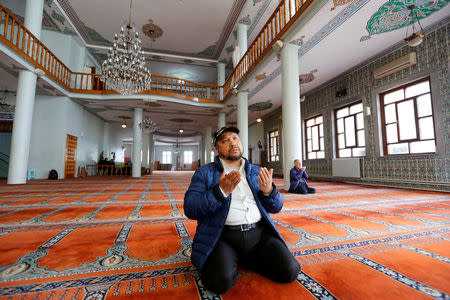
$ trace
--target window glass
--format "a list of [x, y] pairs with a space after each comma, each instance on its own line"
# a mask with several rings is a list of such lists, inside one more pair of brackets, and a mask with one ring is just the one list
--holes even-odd
[[395, 91], [384, 95], [384, 104], [386, 105], [404, 99], [404, 90], [402, 89]]
[[400, 140], [405, 140], [412, 139], [416, 138], [416, 128], [414, 112], [414, 106], [413, 99], [409, 101], [405, 101], [398, 104], [399, 132]]
[[345, 148], [345, 139], [344, 134], [339, 134], [338, 137], [338, 148]]
[[417, 98], [417, 103], [418, 117], [420, 117], [432, 115], [431, 95], [430, 94], [426, 94]]
[[431, 117], [425, 117], [427, 118], [423, 118], [419, 119], [419, 125], [420, 139], [423, 140], [430, 139], [434, 139], [434, 131], [433, 118]]
[[279, 159], [279, 154], [278, 156], [279, 150], [279, 135], [278, 130], [274, 130], [274, 131], [269, 132], [269, 161], [273, 162], [274, 161], [278, 161]]
[[315, 125], [315, 119], [309, 119], [306, 123], [307, 127], [309, 127]]
[[312, 126], [312, 137], [313, 147], [312, 145], [313, 150], [319, 150], [319, 135], [318, 126], [314, 126], [313, 128]]
[[436, 140], [434, 129], [434, 122], [432, 102], [432, 97], [430, 89], [430, 81], [428, 79], [415, 82], [399, 87], [380, 96], [380, 102], [385, 113], [381, 115], [383, 127], [383, 142], [384, 152], [389, 155], [436, 152]]
[[408, 143], [403, 143], [399, 144], [394, 144], [388, 145], [388, 154], [404, 154], [409, 153], [409, 150]]
[[192, 162], [193, 152], [191, 151], [185, 151], [183, 152], [184, 158], [184, 163], [188, 164], [192, 164]]
[[340, 109], [338, 110], [336, 114], [337, 118], [341, 118], [349, 115], [349, 110], [347, 106], [346, 108]]
[[359, 112], [362, 112], [363, 108], [362, 102], [358, 104], [352, 105], [350, 108], [350, 114], [355, 114]]
[[[323, 116], [321, 115], [305, 120], [306, 130], [306, 149], [307, 155], [305, 156], [309, 159], [323, 158], [324, 152], [324, 140], [323, 135], [324, 137], [323, 122]], [[323, 152], [323, 154], [319, 155], [316, 153]]]
[[396, 143], [398, 142], [397, 125], [395, 124], [390, 124], [386, 126], [386, 134], [387, 142], [390, 143]]
[[408, 98], [416, 96], [421, 94], [428, 93], [430, 90], [429, 83], [430, 82], [426, 81], [407, 87], [405, 90], [405, 98]]
[[339, 157], [351, 157], [352, 155], [351, 149], [341, 149], [343, 150], [339, 150]]
[[345, 119], [341, 118], [337, 120], [337, 133], [343, 133], [344, 131], [344, 120]]
[[358, 138], [358, 146], [360, 147], [364, 147], [365, 145], [365, 137], [364, 132], [365, 131], [361, 130], [357, 132]]
[[352, 156], [355, 157], [365, 156], [365, 148], [352, 148]]
[[171, 158], [172, 152], [170, 151], [163, 151], [162, 154], [162, 163], [165, 164], [170, 164], [171, 162]]
[[349, 147], [354, 146], [356, 145], [355, 134], [355, 123], [353, 115], [344, 119], [345, 123], [345, 146]]
[[397, 118], [396, 113], [396, 108], [395, 104], [392, 104], [385, 106], [385, 123], [388, 124], [394, 122], [396, 122]]
[[422, 141], [412, 142], [410, 145], [410, 149], [411, 153], [422, 153], [435, 152], [436, 150], [435, 144], [434, 140], [429, 140], [427, 141]]
[[359, 129], [363, 129], [364, 127], [364, 122], [363, 115], [362, 113], [358, 113], [356, 116], [356, 128]]
[[360, 147], [361, 148], [365, 147], [365, 140], [363, 108], [363, 102], [349, 104], [347, 107], [341, 108], [335, 111], [336, 117], [335, 125], [336, 131], [335, 135], [337, 142], [337, 157], [346, 157], [361, 156], [361, 153], [365, 153], [365, 151], [353, 151], [352, 148]]

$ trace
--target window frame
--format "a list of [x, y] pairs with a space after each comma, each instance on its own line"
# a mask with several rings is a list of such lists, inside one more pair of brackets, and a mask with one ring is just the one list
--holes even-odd
[[[412, 81], [379, 93], [380, 117], [383, 155], [386, 156], [413, 155], [434, 154], [438, 153], [436, 129], [435, 114], [433, 100], [431, 80], [430, 76], [426, 77]], [[401, 139], [399, 126], [398, 125], [399, 116], [397, 106], [400, 103], [411, 101], [413, 101], [415, 130], [416, 138], [405, 139]], [[385, 106], [384, 102], [385, 95], [402, 89], [405, 90], [410, 86], [416, 85], [423, 82], [428, 82], [429, 88], [429, 92], [420, 94], [400, 100], [389, 103]], [[398, 153], [388, 154], [388, 146], [395, 143], [388, 143], [386, 126], [390, 124], [397, 124], [397, 143], [405, 143], [408, 145], [408, 153]], [[420, 134], [419, 119], [432, 116], [433, 130], [434, 139], [420, 139]], [[423, 117], [419, 117], [418, 114], [417, 98], [426, 94], [430, 94], [431, 115], [428, 115]], [[434, 140], [435, 150], [434, 152], [419, 152], [415, 153], [410, 151], [410, 144], [413, 142], [426, 141], [428, 140]], [[395, 110], [396, 122], [386, 123], [385, 107], [392, 104], [395, 104]]]
[[[162, 164], [171, 164], [172, 162], [172, 152], [170, 151], [162, 151]], [[170, 162], [165, 162], [165, 153], [167, 157], [168, 155], [169, 161]]]
[[[364, 104], [361, 99], [345, 105], [338, 107], [333, 110], [334, 120], [334, 127], [335, 149], [335, 154], [336, 158], [356, 158], [365, 157], [367, 153], [367, 145], [365, 140], [366, 138], [366, 130], [364, 122]], [[346, 146], [346, 136], [345, 119], [351, 116], [354, 116], [353, 124], [354, 132], [355, 144], [352, 146]], [[343, 117], [337, 118], [337, 113], [341, 110], [348, 107], [349, 111], [351, 106], [362, 104], [362, 111], [355, 113], [351, 114], [350, 110], [348, 115]], [[342, 119], [344, 123], [344, 129], [343, 133], [344, 137], [344, 142], [345, 148], [339, 148], [339, 140], [338, 123], [338, 119]], [[363, 129], [357, 129], [357, 115], [362, 113], [363, 123]], [[364, 146], [359, 146], [358, 141], [359, 141], [358, 132], [363, 130], [364, 134]], [[364, 148], [364, 155], [356, 155], [358, 156], [353, 155], [353, 148]], [[340, 156], [339, 150], [343, 149], [350, 149], [351, 153], [351, 156]]]
[[[324, 119], [324, 115], [322, 114], [318, 114], [304, 120], [304, 137], [305, 143], [304, 148], [305, 146], [306, 159], [316, 160], [317, 159], [325, 159], [325, 142], [324, 136], [325, 134]], [[322, 117], [322, 121], [320, 124], [316, 124], [312, 126], [310, 126], [311, 128], [317, 126], [318, 128], [318, 141], [319, 149], [315, 151], [316, 150], [312, 149], [311, 154], [312, 152], [316, 153], [316, 158], [313, 158], [309, 157], [310, 152], [308, 152], [308, 136], [307, 132], [309, 128], [307, 124], [309, 120], [314, 120], [319, 117]], [[317, 157], [317, 153], [322, 152], [323, 152], [324, 156], [324, 157]], [[320, 139], [323, 138], [324, 142], [323, 145], [323, 149], [321, 149]], [[322, 130], [323, 134], [321, 137], [320, 132], [320, 125], [322, 125]], [[312, 142], [313, 144], [312, 138], [311, 136], [311, 144]], [[312, 128], [311, 130], [311, 134], [312, 136]]]
[[[192, 164], [193, 160], [193, 151], [191, 150], [184, 150], [183, 153], [183, 162], [186, 164]], [[186, 154], [187, 154], [190, 153], [190, 163], [188, 158], [187, 160], [186, 158]]]
[[[280, 130], [276, 129], [268, 132], [268, 145], [269, 143], [268, 152], [268, 158], [269, 162], [276, 162], [280, 160], [279, 157], [280, 156], [279, 153], [279, 131]], [[275, 139], [276, 143], [274, 148], [276, 152], [274, 155], [272, 152], [273, 150], [272, 138], [271, 134], [276, 132], [276, 136], [272, 137]]]

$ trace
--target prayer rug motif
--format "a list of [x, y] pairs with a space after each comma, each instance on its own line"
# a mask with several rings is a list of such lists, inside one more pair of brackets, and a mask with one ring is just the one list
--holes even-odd
[[[273, 179], [286, 200], [282, 212], [272, 215], [278, 229], [302, 267], [296, 281], [288, 284], [275, 283], [249, 270], [239, 269], [239, 278], [235, 286], [224, 295], [217, 295], [204, 288], [197, 271], [190, 262], [191, 246], [197, 223], [185, 217], [183, 211], [184, 192], [189, 185], [192, 172], [156, 172], [138, 179], [98, 178], [59, 180], [51, 184], [46, 180], [33, 180], [19, 190], [16, 186], [0, 185], [0, 299], [231, 299], [253, 299], [257, 298], [298, 299], [385, 298], [424, 298], [449, 299], [450, 265], [450, 195], [445, 193], [378, 187], [323, 181], [309, 182], [317, 190], [317, 194], [299, 195], [284, 192], [282, 179]], [[366, 278], [367, 288], [360, 284], [360, 278]]]

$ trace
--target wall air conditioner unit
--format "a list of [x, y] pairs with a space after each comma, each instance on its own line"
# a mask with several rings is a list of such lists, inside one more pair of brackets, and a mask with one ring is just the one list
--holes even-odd
[[416, 55], [415, 51], [397, 59], [392, 62], [385, 65], [374, 70], [374, 75], [375, 79], [380, 79], [389, 75], [407, 68], [411, 66], [416, 64]]

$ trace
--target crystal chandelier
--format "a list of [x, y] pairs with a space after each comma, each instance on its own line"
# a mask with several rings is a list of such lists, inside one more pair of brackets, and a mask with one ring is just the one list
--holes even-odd
[[152, 121], [150, 117], [148, 117], [144, 119], [143, 120], [140, 124], [139, 122], [139, 126], [141, 129], [142, 130], [148, 133], [152, 133], [156, 131], [157, 128], [155, 123]]
[[141, 41], [138, 36], [135, 26], [131, 21], [131, 14], [132, 0], [130, 0], [130, 8], [128, 21], [122, 25], [119, 34], [115, 34], [114, 39], [113, 46], [109, 51], [106, 59], [102, 65], [102, 78], [108, 86], [117, 91], [123, 95], [128, 95], [141, 92], [150, 88], [151, 78], [151, 74], [145, 65], [145, 58], [141, 50]]

